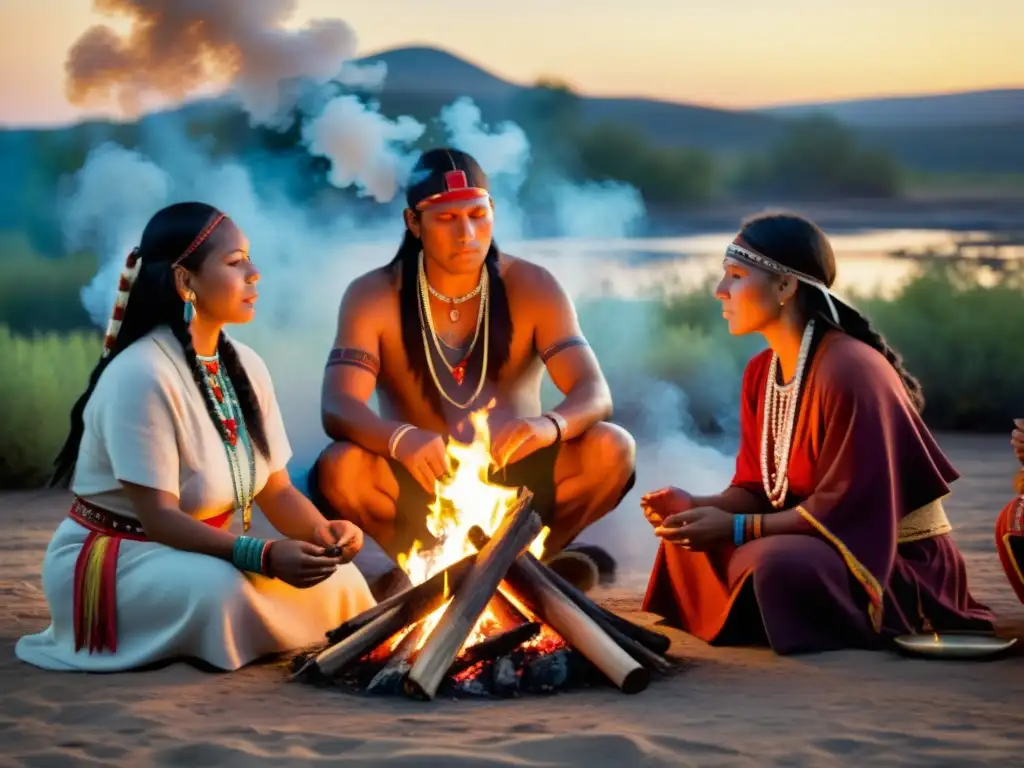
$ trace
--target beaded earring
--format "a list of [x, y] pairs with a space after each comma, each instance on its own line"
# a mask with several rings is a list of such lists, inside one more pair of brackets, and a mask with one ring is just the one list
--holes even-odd
[[190, 325], [197, 313], [195, 306], [195, 293], [189, 290], [184, 305], [184, 321], [186, 325]]

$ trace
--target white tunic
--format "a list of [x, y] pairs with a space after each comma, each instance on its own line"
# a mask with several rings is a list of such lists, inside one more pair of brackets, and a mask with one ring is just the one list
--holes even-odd
[[[15, 654], [25, 662], [51, 670], [120, 671], [174, 658], [195, 657], [223, 670], [234, 670], [266, 654], [297, 648], [323, 640], [326, 631], [375, 604], [364, 579], [354, 564], [347, 564], [315, 587], [300, 590], [283, 582], [240, 571], [223, 559], [144, 541], [121, 540], [117, 568], [117, 651], [88, 652], [88, 648], [74, 651], [73, 595], [75, 563], [89, 530], [67, 518], [58, 526], [44, 556], [42, 578], [52, 624], [41, 633], [20, 638]], [[96, 505], [132, 518], [137, 518], [119, 480], [177, 494], [183, 512], [201, 520], [223, 514], [235, 505], [232, 478], [226, 451], [179, 343], [167, 327], [161, 326], [120, 353], [103, 372], [83, 413], [84, 431], [71, 491]], [[266, 364], [250, 347], [232, 341], [262, 407], [270, 450], [269, 463], [256, 451], [256, 493], [263, 488], [270, 474], [285, 467], [292, 453]], [[239, 457], [245, 483], [248, 479], [248, 458], [242, 451]], [[230, 530], [241, 534], [240, 514], [232, 515]]]

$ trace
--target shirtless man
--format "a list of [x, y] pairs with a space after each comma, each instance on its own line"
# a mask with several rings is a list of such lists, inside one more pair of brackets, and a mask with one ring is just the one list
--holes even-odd
[[[584, 340], [571, 299], [547, 269], [500, 252], [492, 239], [494, 208], [485, 174], [471, 156], [453, 149], [434, 149], [422, 155], [407, 193], [406, 232], [398, 254], [389, 264], [361, 276], [350, 285], [341, 301], [337, 334], [327, 362], [322, 395], [322, 422], [332, 442], [321, 454], [310, 475], [310, 494], [324, 512], [356, 523], [394, 559], [416, 540], [431, 541], [424, 522], [437, 479], [450, 471], [445, 442], [450, 434], [467, 443], [473, 437], [467, 414], [496, 401], [488, 416], [494, 463], [492, 482], [533, 491], [536, 509], [550, 528], [544, 555], [555, 567], [564, 548], [583, 530], [615, 508], [634, 483], [635, 442], [625, 430], [606, 421], [613, 411], [609, 389], [593, 352]], [[555, 409], [542, 414], [540, 391], [545, 368], [565, 398]], [[380, 416], [366, 404], [376, 389]]]

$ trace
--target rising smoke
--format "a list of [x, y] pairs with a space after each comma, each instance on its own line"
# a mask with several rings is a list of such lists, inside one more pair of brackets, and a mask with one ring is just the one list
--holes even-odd
[[[94, 149], [76, 176], [63, 223], [69, 246], [93, 248], [106, 258], [94, 281], [83, 291], [83, 303], [98, 326], [104, 327], [112, 304], [118, 271], [152, 213], [175, 200], [201, 199], [226, 211], [249, 234], [253, 257], [263, 272], [258, 319], [233, 334], [255, 347], [269, 364], [295, 453], [293, 473], [299, 481], [325, 442], [319, 419], [319, 392], [324, 359], [332, 341], [339, 299], [352, 278], [389, 260], [401, 239], [401, 191], [417, 155], [411, 149], [427, 128], [410, 116], [392, 120], [355, 97], [326, 92], [318, 111], [303, 118], [302, 135], [309, 153], [330, 160], [330, 183], [339, 188], [352, 188], [394, 214], [386, 224], [370, 223], [355, 214], [336, 216], [326, 225], [288, 197], [274, 172], [235, 161], [213, 162], [183, 128], [168, 128], [151, 156], [110, 144]], [[306, 77], [306, 85], [332, 80], [380, 87], [386, 74], [381, 66], [362, 67], [351, 60], [356, 50], [355, 33], [341, 21], [319, 21], [303, 29], [284, 29], [296, 3], [289, 0], [95, 0], [97, 10], [130, 16], [132, 30], [122, 38], [105, 26], [89, 29], [69, 52], [68, 93], [76, 102], [98, 98], [115, 99], [128, 114], [135, 114], [148, 94], [182, 100], [216, 75], [228, 84], [256, 123], [280, 124], [290, 104], [281, 85]], [[610, 543], [629, 568], [648, 569], [657, 542], [637, 509], [640, 494], [671, 483], [702, 494], [722, 489], [731, 475], [731, 459], [690, 439], [681, 418], [683, 393], [671, 386], [636, 375], [645, 346], [637, 340], [655, 341], [650, 313], [635, 305], [630, 312], [580, 314], [614, 391], [618, 412], [626, 415], [639, 443], [637, 487], [618, 510], [583, 538]], [[487, 127], [473, 101], [459, 98], [438, 115], [449, 143], [473, 154], [491, 178], [497, 208], [496, 235], [505, 248], [545, 264], [577, 298], [593, 286], [576, 238], [626, 238], [645, 215], [642, 202], [635, 189], [621, 184], [579, 184], [560, 179], [549, 186], [551, 205], [561, 237], [557, 256], [536, 255], [523, 239], [525, 214], [518, 199], [531, 156], [526, 134], [513, 122]]]

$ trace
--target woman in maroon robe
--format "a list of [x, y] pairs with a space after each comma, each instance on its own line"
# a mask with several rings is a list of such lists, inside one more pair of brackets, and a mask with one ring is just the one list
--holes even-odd
[[848, 648], [876, 648], [899, 634], [963, 629], [992, 631], [994, 616], [968, 592], [965, 563], [953, 541], [941, 501], [958, 475], [918, 416], [923, 404], [921, 387], [863, 315], [831, 294], [836, 267], [830, 243], [818, 227], [798, 216], [775, 213], [750, 220], [727, 249], [723, 277], [716, 291], [732, 334], [762, 333], [770, 347], [750, 360], [743, 377], [740, 444], [733, 483], [718, 496], [696, 497], [678, 488], [666, 488], [643, 497], [644, 513], [662, 538], [643, 608], [666, 618], [667, 622], [713, 644], [765, 644], [781, 654]]

